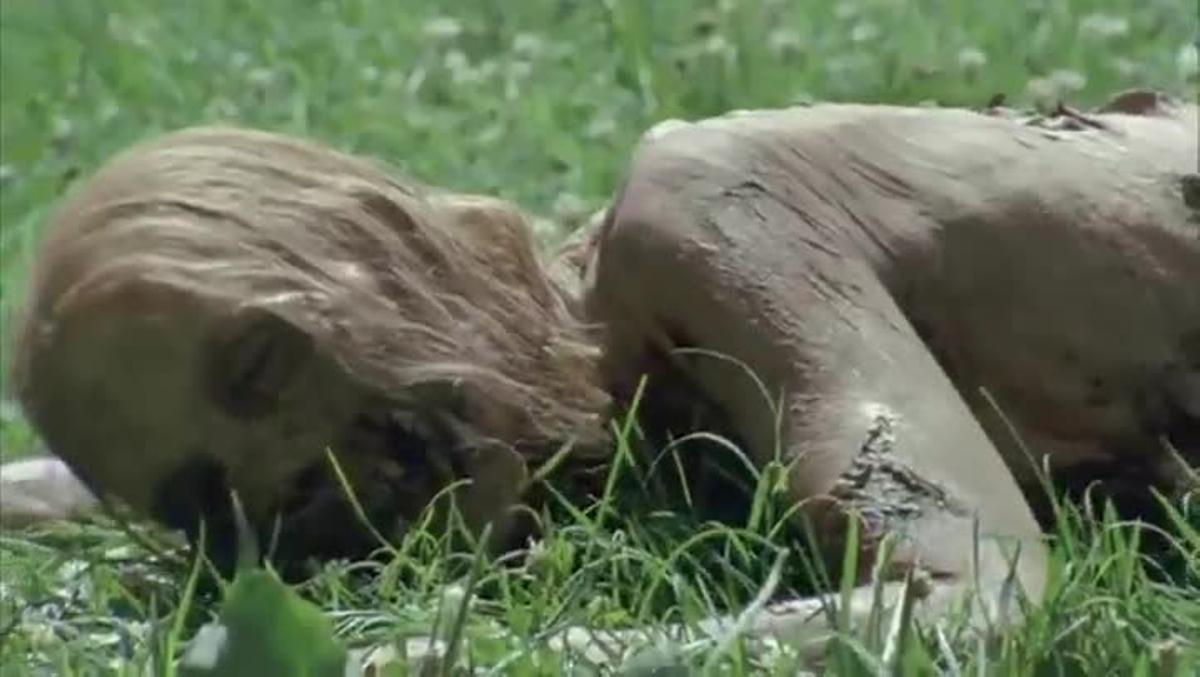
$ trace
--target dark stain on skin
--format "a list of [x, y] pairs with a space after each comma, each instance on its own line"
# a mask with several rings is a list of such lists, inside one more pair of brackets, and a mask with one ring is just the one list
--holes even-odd
[[876, 419], [864, 443], [848, 469], [840, 476], [830, 494], [844, 506], [852, 508], [860, 514], [866, 528], [865, 536], [875, 540], [890, 531], [903, 530], [904, 523], [912, 521], [930, 512], [946, 512], [963, 516], [969, 515], [969, 511], [942, 486], [921, 476], [892, 453], [895, 442], [894, 421], [886, 415], [880, 415]]
[[[363, 559], [386, 546], [380, 539], [396, 540], [429, 506], [437, 489], [460, 477], [435, 466], [436, 461], [448, 457], [454, 464], [454, 442], [446, 435], [435, 435], [423, 425], [419, 431], [410, 417], [380, 406], [356, 418], [339, 445], [346, 452], [371, 457], [371, 474], [347, 477], [354, 499], [352, 503], [329, 460], [322, 457], [303, 470], [279, 507], [278, 527], [270, 557], [277, 568], [290, 578], [299, 578], [309, 572], [308, 563], [334, 559]], [[361, 516], [354, 502], [362, 509]]]
[[201, 453], [196, 453], [166, 477], [155, 489], [153, 516], [167, 526], [181, 530], [194, 546], [200, 543], [202, 529], [204, 533], [205, 553], [222, 575], [232, 575], [237, 556], [237, 535], [231, 498], [224, 468], [216, 460]]
[[[356, 425], [358, 442], [371, 437], [368, 451], [383, 455], [370, 476], [357, 478], [352, 490], [370, 525], [364, 523], [328, 460], [322, 457], [301, 471], [289, 488], [273, 518], [250, 525], [260, 551], [286, 580], [301, 580], [312, 573], [311, 562], [343, 558], [360, 559], [383, 546], [375, 534], [393, 537], [420, 514], [432, 497], [436, 479], [426, 459], [430, 452], [427, 440], [405, 426], [387, 419], [360, 419]], [[238, 559], [238, 536], [231, 491], [224, 467], [215, 459], [198, 452], [165, 478], [155, 490], [153, 516], [169, 527], [182, 531], [194, 548], [200, 545], [203, 530], [204, 553], [221, 576], [232, 576]]]

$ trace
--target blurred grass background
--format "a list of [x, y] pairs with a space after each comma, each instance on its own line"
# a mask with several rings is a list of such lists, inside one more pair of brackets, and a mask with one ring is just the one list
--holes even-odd
[[614, 185], [637, 135], [657, 120], [823, 99], [980, 106], [1001, 91], [1017, 104], [1063, 98], [1076, 103], [1096, 102], [1121, 87], [1152, 86], [1175, 92], [1196, 91], [1197, 6], [1193, 0], [1025, 0], [999, 3], [970, 0], [520, 0], [386, 0], [310, 1], [5, 0], [0, 6], [0, 144], [1, 307], [8, 311], [20, 296], [25, 267], [43, 217], [67, 184], [128, 143], [163, 131], [199, 123], [228, 122], [308, 135], [386, 160], [425, 182], [499, 195], [566, 222], [603, 202]]
[[[159, 132], [199, 123], [236, 123], [311, 136], [389, 162], [423, 181], [451, 188], [500, 195], [568, 227], [607, 199], [639, 134], [657, 120], [826, 99], [979, 107], [1002, 91], [1013, 105], [1094, 104], [1123, 87], [1152, 87], [1196, 97], [1198, 20], [1195, 0], [518, 0], [254, 0], [2, 0], [0, 15], [0, 317], [11, 318], [43, 220], [63, 190], [121, 147]], [[178, 585], [119, 532], [84, 530], [51, 537], [0, 539], [0, 674], [134, 674], [154, 651], [155, 619], [169, 613]], [[1024, 674], [1035, 665], [1048, 674], [1150, 673], [1165, 666], [1187, 628], [1200, 630], [1200, 593], [1194, 584], [1166, 585], [1144, 571], [1126, 529], [1109, 519], [1098, 527], [1066, 526], [1058, 536], [1071, 544], [1060, 564], [1058, 597], [1017, 636], [992, 654], [960, 645], [963, 665], [999, 674]], [[657, 570], [673, 542], [637, 537], [595, 545], [593, 532], [568, 525], [547, 542], [541, 565], [559, 573], [539, 584], [492, 616], [520, 633], [537, 631], [536, 615], [552, 612], [584, 622], [636, 620], [645, 573], [629, 561]], [[366, 638], [429, 622], [428, 603], [453, 573], [446, 566], [406, 564], [424, 587], [397, 598], [394, 580], [358, 585], [348, 568], [336, 570], [307, 587], [350, 637]], [[37, 443], [8, 399], [0, 403], [0, 459], [29, 452]], [[608, 583], [577, 574], [579, 548], [615, 572]], [[702, 593], [672, 579], [680, 598]]]

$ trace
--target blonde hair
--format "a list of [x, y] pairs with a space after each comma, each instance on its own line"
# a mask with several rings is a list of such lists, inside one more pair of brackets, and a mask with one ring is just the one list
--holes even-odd
[[[400, 180], [371, 163], [310, 143], [261, 132], [201, 127], [174, 133], [122, 153], [69, 197], [54, 218], [39, 258], [14, 344], [12, 384], [28, 409], [43, 385], [31, 365], [45, 335], [53, 331], [56, 306], [83, 301], [92, 290], [131, 281], [166, 285], [223, 305], [264, 309], [304, 332], [352, 378], [397, 403], [420, 405], [422, 398], [449, 398], [470, 434], [510, 445], [528, 459], [544, 458], [572, 439], [577, 453], [594, 458], [606, 453], [604, 422], [609, 397], [598, 384], [596, 346], [543, 273], [522, 215], [499, 200], [433, 193]], [[71, 426], [50, 412], [33, 416], [38, 427]]]

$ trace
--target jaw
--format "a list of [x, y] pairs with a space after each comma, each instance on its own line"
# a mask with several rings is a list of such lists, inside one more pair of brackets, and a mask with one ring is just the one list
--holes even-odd
[[353, 418], [332, 449], [300, 472], [281, 501], [272, 521], [278, 521], [273, 556], [282, 561], [311, 557], [319, 559], [360, 558], [402, 537], [407, 528], [418, 519], [439, 488], [454, 481], [454, 469], [436, 461], [453, 456], [453, 443], [436, 435], [409, 413], [384, 406], [367, 410]]
[[[487, 522], [493, 522], [493, 545], [507, 544], [510, 522], [499, 517], [520, 500], [526, 478], [523, 460], [509, 449], [483, 448], [465, 442], [462, 424], [451, 425], [443, 412], [415, 413], [377, 402], [351, 419], [327, 454], [322, 454], [296, 473], [270, 508], [255, 510], [249, 521], [260, 551], [288, 578], [304, 577], [310, 561], [363, 558], [400, 540], [409, 528], [428, 517], [431, 530], [453, 529], [449, 512], [451, 500], [459, 513], [455, 522], [477, 537]], [[223, 575], [231, 574], [238, 557], [237, 523], [228, 473], [213, 458], [195, 457], [175, 471], [158, 487], [154, 515], [161, 522], [184, 531], [194, 546], [200, 546], [202, 529], [205, 553]], [[458, 486], [452, 497], [442, 491], [452, 485]]]
[[[249, 313], [229, 319], [207, 311], [187, 295], [159, 293], [140, 306], [121, 306], [122, 323], [98, 312], [68, 314], [34, 364], [38, 378], [22, 397], [51, 445], [89, 485], [186, 534], [195, 545], [203, 538], [207, 553], [220, 570], [231, 572], [237, 556], [237, 528], [230, 495], [236, 490], [261, 549], [279, 563], [365, 556], [401, 535], [443, 488], [465, 477], [506, 477], [503, 473], [476, 470], [481, 442], [452, 388], [417, 386], [399, 396], [383, 395], [346, 374], [329, 354], [300, 340], [297, 329], [269, 314]], [[469, 492], [456, 500], [472, 514], [489, 518], [521, 483], [515, 480], [496, 496]], [[225, 327], [216, 340], [211, 340], [214, 326]]]

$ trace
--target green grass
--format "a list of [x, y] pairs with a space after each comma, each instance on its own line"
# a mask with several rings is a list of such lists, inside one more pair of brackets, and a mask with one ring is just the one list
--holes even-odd
[[[1085, 105], [1125, 86], [1154, 86], [1195, 97], [1197, 9], [1193, 0], [1048, 0], [1017, 2], [958, 0], [833, 0], [737, 2], [526, 0], [508, 2], [404, 0], [299, 1], [4, 0], [0, 7], [0, 310], [7, 319], [18, 302], [40, 225], [65, 186], [121, 147], [161, 131], [202, 122], [234, 122], [318, 137], [343, 148], [379, 157], [432, 184], [507, 197], [559, 223], [571, 224], [606, 200], [639, 133], [657, 120], [822, 99], [980, 106], [999, 91], [1016, 103], [1038, 103], [1058, 96]], [[551, 532], [537, 557], [505, 567], [488, 566], [470, 598], [466, 651], [482, 664], [510, 659], [517, 674], [553, 674], [559, 658], [534, 639], [560, 622], [616, 625], [697, 619], [715, 609], [734, 610], [757, 594], [783, 541], [764, 538], [767, 522], [750, 529], [719, 528], [679, 515], [644, 513], [633, 519], [603, 503], [553, 511]], [[1182, 524], [1170, 532], [1177, 553], [1163, 576], [1130, 545], [1140, 530], [1109, 519], [1066, 520], [1055, 535], [1062, 545], [1051, 600], [1020, 631], [979, 644], [946, 628], [946, 650], [935, 628], [924, 628], [910, 654], [911, 665], [1011, 674], [1157, 674], [1200, 633], [1200, 544]], [[119, 529], [74, 527], [41, 534], [0, 536], [0, 674], [134, 672], [170, 651], [166, 637], [176, 618], [186, 564], [157, 561]], [[435, 539], [414, 536], [406, 549], [380, 564], [332, 565], [302, 590], [328, 612], [344, 638], [356, 646], [384, 643], [432, 628], [446, 585], [463, 580], [470, 555], [448, 556]], [[0, 409], [0, 459], [30, 452], [36, 440], [7, 400]], [[736, 644], [725, 658], [733, 674], [750, 674], [755, 657]], [[186, 608], [186, 636], [208, 617], [210, 600]], [[787, 586], [809, 576], [788, 549]]]

